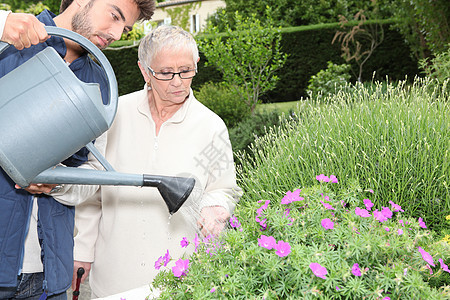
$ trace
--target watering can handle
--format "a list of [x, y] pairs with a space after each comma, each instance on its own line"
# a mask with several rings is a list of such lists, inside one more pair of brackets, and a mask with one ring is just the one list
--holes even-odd
[[[117, 110], [118, 96], [118, 89], [115, 74], [109, 62], [106, 57], [99, 48], [94, 45], [91, 41], [77, 33], [71, 31], [66, 29], [54, 26], [44, 26], [48, 34], [61, 37], [66, 38], [78, 43], [98, 60], [101, 66], [105, 72], [107, 77], [108, 82], [109, 98], [108, 104], [105, 105], [105, 109], [107, 114], [107, 119], [108, 127], [110, 127], [114, 119]], [[10, 44], [0, 41], [0, 54], [10, 46]]]

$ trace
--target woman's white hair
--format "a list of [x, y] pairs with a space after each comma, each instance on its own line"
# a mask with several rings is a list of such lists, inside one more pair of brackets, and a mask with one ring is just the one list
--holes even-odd
[[195, 66], [196, 68], [199, 56], [198, 47], [192, 35], [180, 27], [171, 25], [161, 25], [149, 33], [141, 40], [138, 51], [138, 57], [140, 62], [146, 66], [150, 66], [154, 58], [163, 50], [171, 49], [172, 50], [191, 50]]

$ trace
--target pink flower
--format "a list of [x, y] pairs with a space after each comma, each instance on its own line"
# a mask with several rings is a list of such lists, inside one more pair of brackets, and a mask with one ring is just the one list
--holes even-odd
[[188, 246], [189, 244], [189, 242], [186, 237], [183, 237], [180, 243], [181, 247], [183, 248]]
[[196, 254], [197, 250], [197, 249], [200, 243], [200, 240], [197, 234], [195, 234], [194, 241], [193, 240], [195, 247], [194, 253], [195, 252]]
[[329, 181], [333, 183], [338, 183], [338, 180], [335, 175], [330, 175]]
[[401, 211], [399, 212], [404, 212], [404, 211], [401, 207], [401, 206], [396, 204], [392, 201], [389, 201], [390, 205], [391, 203], [392, 209], [395, 212]]
[[352, 271], [351, 271], [353, 275], [358, 276], [362, 276], [361, 273], [359, 266], [359, 264], [357, 263], [355, 263], [352, 268]]
[[371, 209], [374, 205], [371, 201], [370, 199], [363, 199], [365, 205], [367, 210], [371, 210]]
[[369, 192], [373, 194], [375, 192], [371, 189], [368, 189]]
[[401, 220], [399, 220], [399, 222], [404, 228], [405, 224], [404, 226], [404, 222], [401, 218]]
[[269, 236], [261, 235], [261, 236], [258, 240], [258, 245], [264, 248], [269, 249], [269, 250], [274, 248], [276, 245], [276, 241], [274, 237], [273, 236]]
[[374, 218], [380, 222], [383, 222], [387, 220], [387, 217], [382, 214], [384, 213], [377, 211], [379, 210], [375, 210], [373, 213]]
[[371, 216], [369, 212], [365, 209], [362, 209], [358, 207], [356, 207], [355, 210], [355, 214], [361, 217], [369, 217]]
[[388, 207], [382, 207], [382, 209], [381, 213], [388, 219], [392, 218], [393, 213], [392, 212]]
[[431, 276], [433, 273], [433, 271], [429, 264], [428, 263], [425, 267], [429, 270]]
[[[230, 226], [233, 228], [237, 228], [241, 227], [241, 223], [240, 223], [235, 215], [234, 215], [230, 218], [229, 223], [230, 221]], [[241, 230], [242, 232], [242, 227]]]
[[391, 300], [391, 298], [386, 296], [387, 297], [385, 297], [381, 300]]
[[316, 176], [316, 180], [318, 180], [320, 182], [329, 182], [330, 179], [326, 176], [323, 174], [318, 175]]
[[390, 230], [387, 226], [385, 229], [388, 233]]
[[325, 202], [324, 203], [321, 199], [320, 203], [321, 202], [325, 208], [331, 210], [335, 210], [335, 208], [331, 207], [333, 206], [329, 204]]
[[425, 223], [421, 217], [419, 217], [418, 223], [419, 221], [419, 226], [425, 229], [427, 228], [426, 224]]
[[290, 191], [289, 190], [283, 198], [282, 197], [281, 204], [288, 204], [296, 201], [300, 201], [304, 200], [304, 198], [299, 196], [299, 195], [301, 191], [302, 190], [298, 189], [293, 192]]
[[322, 266], [318, 263], [311, 263], [309, 266], [315, 276], [325, 279], [326, 279], [327, 272], [328, 273], [326, 268]]
[[210, 293], [214, 293], [216, 290], [217, 289], [213, 288], [210, 290]]
[[438, 261], [440, 262], [440, 265], [444, 272], [445, 271], [449, 273], [450, 273], [450, 271], [447, 265], [444, 263], [442, 258], [441, 257]]
[[279, 257], [284, 257], [290, 254], [291, 252], [291, 247], [289, 243], [281, 240], [273, 247], [277, 250], [276, 253]]
[[434, 267], [435, 266], [432, 256], [430, 254], [420, 247], [418, 247], [418, 249], [422, 256], [423, 260], [424, 260], [429, 264]]
[[402, 229], [398, 229], [398, 235], [402, 235], [403, 234], [403, 230]]
[[166, 253], [164, 256], [159, 257], [157, 261], [155, 263], [154, 268], [158, 270], [163, 266], [165, 267], [170, 262], [170, 258], [169, 251], [168, 249]]
[[326, 230], [331, 229], [335, 228], [334, 227], [334, 222], [333, 222], [328, 218], [324, 218], [326, 219], [322, 219], [321, 223], [322, 227], [326, 229]]
[[179, 277], [187, 275], [189, 263], [189, 259], [183, 260], [184, 259], [179, 259], [175, 264], [175, 265], [172, 269], [174, 276]]

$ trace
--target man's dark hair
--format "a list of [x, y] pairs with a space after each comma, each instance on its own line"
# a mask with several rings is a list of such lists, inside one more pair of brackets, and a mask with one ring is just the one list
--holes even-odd
[[[138, 20], [150, 20], [154, 13], [156, 6], [155, 0], [135, 0], [133, 1], [137, 4], [139, 11], [140, 9], [140, 14], [138, 18]], [[60, 13], [61, 13], [66, 10], [68, 6], [70, 6], [73, 1], [74, 0], [62, 0], [61, 2], [60, 9]], [[94, 1], [96, 0], [92, 0], [90, 1]]]

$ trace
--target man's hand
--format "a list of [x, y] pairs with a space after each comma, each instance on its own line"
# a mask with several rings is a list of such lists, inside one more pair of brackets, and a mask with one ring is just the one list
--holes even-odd
[[197, 224], [200, 229], [202, 234], [205, 236], [211, 235], [216, 236], [225, 228], [227, 220], [230, 218], [230, 214], [224, 207], [220, 206], [211, 206], [209, 207], [204, 207], [201, 211], [200, 219], [199, 217]]
[[80, 267], [84, 268], [85, 271], [81, 279], [81, 283], [83, 283], [87, 277], [89, 273], [91, 268], [91, 264], [90, 262], [86, 262], [74, 261], [74, 267], [72, 283], [72, 290], [76, 290], [77, 272]]
[[39, 21], [35, 16], [31, 14], [19, 13], [10, 13], [7, 18], [6, 21], [3, 34], [0, 40], [8, 43], [13, 45], [16, 49], [21, 50], [29, 47], [40, 43], [48, 39], [48, 35], [44, 27], [44, 24]]
[[[45, 193], [47, 194], [51, 192], [51, 190], [58, 184], [30, 184], [28, 187], [24, 188], [22, 188], [32, 194], [40, 194]], [[21, 187], [17, 185], [15, 185], [16, 190], [17, 189], [21, 189]]]

